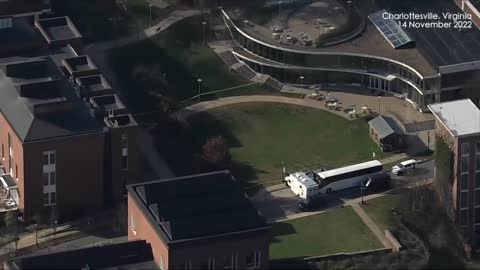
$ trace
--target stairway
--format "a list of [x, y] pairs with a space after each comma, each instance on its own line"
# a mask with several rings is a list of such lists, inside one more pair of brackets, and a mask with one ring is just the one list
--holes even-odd
[[223, 52], [218, 54], [219, 56], [226, 65], [230, 67], [231, 66], [237, 63], [238, 63], [238, 61], [237, 59], [230, 50]]
[[277, 80], [269, 76], [262, 85], [262, 87], [266, 89], [275, 91], [279, 91], [283, 88], [284, 84]]
[[251, 80], [254, 76], [255, 78], [256, 73], [247, 66], [248, 65], [243, 64], [241, 65], [240, 65], [235, 69], [234, 70], [242, 76], [248, 80]]

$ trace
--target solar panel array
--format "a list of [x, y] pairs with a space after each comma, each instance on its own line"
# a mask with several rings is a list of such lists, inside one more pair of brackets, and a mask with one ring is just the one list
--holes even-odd
[[375, 26], [382, 34], [385, 38], [390, 43], [393, 48], [397, 48], [409, 43], [413, 41], [413, 39], [409, 37], [405, 31], [399, 26], [395, 20], [382, 18], [382, 16], [387, 10], [380, 10], [380, 11], [370, 14], [368, 17]]

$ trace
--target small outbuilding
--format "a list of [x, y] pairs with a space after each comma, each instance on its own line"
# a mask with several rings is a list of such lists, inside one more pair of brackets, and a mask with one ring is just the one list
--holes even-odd
[[405, 135], [403, 131], [397, 123], [393, 118], [380, 115], [373, 119], [368, 122], [369, 126], [369, 133], [371, 137], [380, 147], [385, 152], [387, 152], [405, 149], [407, 145], [405, 139]]

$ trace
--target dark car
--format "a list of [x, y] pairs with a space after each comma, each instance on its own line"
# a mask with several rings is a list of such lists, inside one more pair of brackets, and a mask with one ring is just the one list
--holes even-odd
[[369, 177], [371, 179], [370, 184], [365, 188], [369, 191], [376, 192], [385, 190], [390, 188], [391, 186], [391, 176], [387, 173], [383, 172], [383, 173], [373, 175]]

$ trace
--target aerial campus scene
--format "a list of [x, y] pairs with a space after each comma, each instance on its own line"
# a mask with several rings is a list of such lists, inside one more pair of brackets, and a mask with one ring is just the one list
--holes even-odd
[[0, 0], [0, 269], [416, 269], [480, 269], [480, 0], [25, 0]]

